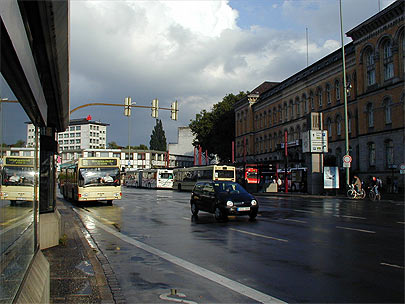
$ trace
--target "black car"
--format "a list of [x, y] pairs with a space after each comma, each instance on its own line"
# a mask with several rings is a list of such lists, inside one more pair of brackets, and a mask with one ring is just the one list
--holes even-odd
[[215, 214], [215, 218], [220, 221], [227, 219], [228, 215], [248, 215], [252, 221], [257, 216], [258, 210], [258, 203], [254, 196], [249, 193], [238, 183], [226, 181], [201, 181], [196, 183], [193, 189], [190, 202], [192, 215], [196, 216], [200, 210]]

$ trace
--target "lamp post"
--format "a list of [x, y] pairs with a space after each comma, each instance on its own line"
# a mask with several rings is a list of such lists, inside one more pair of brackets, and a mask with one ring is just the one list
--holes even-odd
[[[340, 14], [340, 28], [341, 34], [342, 54], [343, 76], [344, 99], [344, 105], [345, 127], [345, 155], [349, 155], [349, 146], [348, 125], [348, 115], [347, 94], [346, 80], [345, 61], [345, 57], [344, 40], [343, 31], [342, 10], [342, 2], [343, 1], [339, 0]], [[346, 166], [346, 185], [347, 187], [350, 183], [350, 168]]]

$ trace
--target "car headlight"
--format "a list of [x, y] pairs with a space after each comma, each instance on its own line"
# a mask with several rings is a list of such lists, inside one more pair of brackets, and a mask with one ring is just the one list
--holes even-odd
[[252, 200], [251, 203], [252, 206], [256, 206], [257, 205], [257, 201], [256, 200]]
[[234, 205], [232, 201], [227, 201], [227, 205], [228, 207], [232, 207]]

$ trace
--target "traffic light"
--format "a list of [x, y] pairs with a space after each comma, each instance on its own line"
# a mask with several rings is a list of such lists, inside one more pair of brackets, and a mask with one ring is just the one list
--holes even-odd
[[158, 118], [158, 101], [159, 103], [158, 99], [154, 99], [153, 101], [152, 99], [152, 117], [157, 118]]
[[127, 116], [131, 116], [131, 97], [126, 97], [124, 103], [124, 115]]
[[178, 104], [177, 100], [173, 102], [172, 101], [171, 108], [171, 119], [173, 120], [177, 120], [178, 118]]

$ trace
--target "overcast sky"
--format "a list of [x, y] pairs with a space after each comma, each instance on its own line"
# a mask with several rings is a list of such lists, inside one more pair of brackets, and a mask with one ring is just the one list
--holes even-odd
[[[126, 96], [130, 96], [137, 105], [150, 106], [152, 99], [158, 98], [160, 107], [169, 107], [172, 101], [179, 100], [179, 121], [170, 121], [170, 112], [161, 110], [158, 115], [162, 121], [168, 143], [177, 141], [177, 127], [185, 126], [203, 109], [209, 110], [227, 94], [251, 90], [265, 81], [281, 81], [306, 67], [306, 27], [309, 33], [309, 65], [340, 47], [339, 0], [298, 0], [166, 1], [94, 1], [70, 0], [70, 82], [70, 109], [91, 102], [123, 103]], [[110, 124], [106, 142], [116, 141], [119, 145], [128, 145], [128, 118], [123, 115], [123, 108], [94, 106], [81, 109], [72, 114], [71, 118], [81, 118], [91, 115], [92, 119]], [[342, 0], [344, 31], [348, 31], [390, 4], [394, 0]], [[131, 145], [145, 144], [149, 146], [150, 135], [155, 124], [149, 109], [138, 108], [132, 110], [131, 123]], [[346, 38], [345, 43], [351, 42]]]

